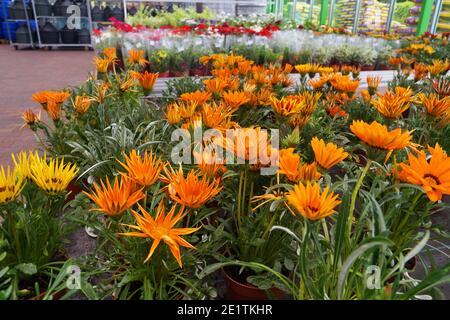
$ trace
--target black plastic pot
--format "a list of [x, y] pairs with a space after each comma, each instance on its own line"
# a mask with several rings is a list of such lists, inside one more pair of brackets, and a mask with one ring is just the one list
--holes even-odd
[[106, 6], [103, 11], [103, 21], [108, 21], [108, 20], [111, 16], [112, 15], [112, 11], [110, 7], [108, 6]]
[[92, 8], [91, 13], [92, 21], [98, 21], [96, 22], [103, 21], [103, 13], [99, 6], [97, 5]]
[[57, 0], [54, 5], [54, 12], [55, 16], [67, 17], [71, 15], [73, 13], [67, 13], [67, 8], [72, 5], [73, 5], [73, 2], [70, 0]]
[[35, 8], [37, 16], [51, 16], [52, 14], [53, 9], [51, 4], [47, 1], [49, 0], [35, 0]]
[[16, 40], [15, 42], [18, 43], [30, 43], [30, 37], [27, 25], [25, 24], [23, 24], [17, 28], [15, 32]]
[[78, 33], [76, 29], [68, 29], [66, 24], [66, 26], [62, 29], [60, 30], [61, 38], [62, 43], [67, 44], [77, 44], [78, 42]]
[[59, 32], [54, 26], [54, 25], [49, 22], [46, 22], [44, 26], [40, 29], [41, 41], [42, 43], [49, 44], [55, 44], [59, 43]]
[[80, 44], [90, 44], [91, 42], [90, 36], [90, 32], [88, 29], [84, 28], [80, 30], [78, 30], [78, 40]]
[[118, 6], [115, 6], [111, 12], [112, 17], [116, 18], [119, 21], [124, 21], [124, 12], [122, 8]]
[[138, 10], [137, 9], [135, 6], [133, 6], [127, 9], [128, 15], [133, 16], [137, 13]]
[[80, 14], [82, 17], [86, 17], [88, 16], [88, 12], [86, 3], [84, 1], [82, 2], [76, 5], [78, 5], [80, 9]]
[[33, 12], [31, 7], [31, 3], [25, 7], [22, 0], [16, 0], [9, 8], [10, 19], [18, 19], [16, 20], [23, 19], [27, 19], [25, 11], [26, 9], [28, 16], [29, 19], [33, 19]]

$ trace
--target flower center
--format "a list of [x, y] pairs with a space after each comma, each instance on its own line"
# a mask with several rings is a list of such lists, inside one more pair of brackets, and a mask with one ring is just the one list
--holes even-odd
[[438, 185], [440, 184], [440, 180], [435, 176], [431, 174], [426, 174], [425, 173], [424, 178], [430, 185]]

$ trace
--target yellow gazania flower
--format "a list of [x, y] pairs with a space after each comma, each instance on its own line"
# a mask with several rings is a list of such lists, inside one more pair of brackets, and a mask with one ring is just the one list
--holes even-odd
[[442, 148], [437, 143], [434, 148], [429, 146], [428, 148], [431, 154], [431, 158], [428, 162], [426, 154], [422, 151], [418, 153], [418, 157], [412, 154], [408, 154], [408, 160], [409, 164], [405, 163], [400, 164], [401, 171], [399, 177], [403, 180], [409, 183], [422, 186], [431, 201], [434, 202], [442, 199], [443, 194], [450, 195], [450, 159]]
[[92, 99], [88, 97], [84, 96], [76, 96], [74, 103], [73, 101], [73, 106], [76, 112], [80, 114], [81, 115], [87, 112], [87, 111], [90, 107], [92, 102]]
[[300, 112], [303, 107], [304, 102], [300, 99], [295, 98], [292, 96], [287, 96], [289, 97], [284, 97], [280, 99], [273, 97], [270, 99], [272, 108], [274, 112], [282, 116], [288, 116], [300, 113]]
[[290, 148], [286, 149], [283, 149], [279, 151], [278, 165], [279, 167], [278, 173], [285, 175], [289, 181], [296, 183], [300, 181], [304, 182], [309, 181], [316, 181], [320, 179], [321, 175], [318, 171], [315, 163], [311, 164], [301, 164], [300, 156], [294, 153], [294, 148]]
[[203, 80], [203, 82], [208, 92], [212, 93], [213, 94], [220, 94], [227, 88], [228, 84], [227, 82], [220, 78], [213, 78], [209, 79]]
[[131, 209], [132, 214], [136, 220], [136, 226], [132, 225], [124, 225], [137, 231], [122, 233], [119, 235], [143, 238], [149, 238], [154, 239], [148, 255], [144, 261], [145, 264], [152, 256], [161, 241], [164, 241], [168, 246], [172, 254], [175, 258], [181, 269], [182, 267], [182, 261], [181, 257], [180, 246], [186, 247], [192, 249], [196, 249], [194, 247], [180, 236], [190, 234], [200, 229], [201, 228], [174, 228], [185, 216], [183, 207], [175, 215], [176, 206], [173, 206], [167, 215], [165, 215], [164, 201], [161, 200], [154, 219], [142, 206], [138, 205], [142, 215]]
[[186, 119], [192, 118], [196, 112], [197, 108], [197, 104], [194, 102], [183, 102], [181, 100], [173, 104], [177, 105], [176, 109], [177, 109], [181, 117], [181, 118]]
[[65, 191], [70, 182], [71, 182], [78, 172], [78, 168], [75, 164], [65, 163], [63, 159], [50, 159], [48, 162], [45, 154], [42, 158], [38, 157], [33, 157], [33, 161], [31, 161], [31, 178], [37, 186], [50, 195], [56, 195]]
[[377, 76], [367, 76], [367, 79], [368, 89], [371, 96], [375, 94], [377, 92], [379, 84], [381, 81], [381, 76], [375, 77]]
[[450, 66], [448, 59], [444, 60], [434, 60], [432, 61], [432, 65], [429, 66], [428, 69], [431, 74], [435, 76], [446, 73], [449, 70]]
[[311, 145], [315, 155], [315, 160], [321, 167], [325, 169], [329, 169], [340, 162], [347, 158], [348, 154], [343, 148], [338, 148], [338, 146], [332, 143], [325, 144], [324, 140], [314, 137], [311, 141]]
[[193, 102], [197, 104], [198, 105], [202, 105], [211, 99], [211, 95], [212, 96], [210, 92], [208, 92], [197, 90], [198, 91], [187, 93], [185, 93], [180, 96], [181, 100], [192, 103]]
[[90, 193], [83, 191], [97, 206], [98, 208], [91, 209], [91, 211], [98, 211], [112, 217], [122, 215], [126, 210], [131, 208], [131, 207], [145, 196], [141, 189], [137, 189], [135, 184], [132, 180], [125, 176], [120, 176], [120, 184], [119, 181], [119, 177], [116, 176], [112, 187], [107, 176], [106, 180], [106, 184], [100, 180], [101, 186], [95, 183], [94, 184], [94, 190]]
[[16, 168], [11, 171], [10, 166], [7, 167], [6, 172], [3, 166], [0, 166], [0, 206], [10, 202], [15, 199], [21, 192], [24, 186], [26, 181], [23, 174]]
[[167, 106], [167, 110], [165, 114], [166, 119], [169, 123], [173, 125], [177, 124], [182, 120], [179, 107], [177, 104], [173, 103], [174, 104], [170, 104]]
[[371, 147], [384, 150], [395, 150], [402, 149], [411, 145], [411, 136], [409, 131], [403, 132], [399, 128], [389, 131], [387, 127], [375, 121], [370, 124], [360, 120], [354, 120], [350, 128], [350, 129], [358, 138]]
[[97, 72], [102, 74], [107, 73], [109, 65], [111, 62], [111, 60], [109, 59], [103, 59], [99, 57], [95, 57], [94, 59], [94, 63], [96, 67]]
[[328, 185], [321, 193], [319, 183], [314, 183], [306, 182], [306, 186], [302, 183], [297, 184], [286, 196], [289, 205], [293, 206], [304, 218], [314, 221], [322, 219], [336, 212], [334, 209], [341, 201], [337, 199], [338, 195], [331, 192], [330, 193]]
[[248, 96], [245, 92], [235, 91], [227, 91], [229, 92], [224, 92], [222, 97], [224, 101], [230, 108], [234, 110], [239, 108], [241, 106], [249, 102], [249, 100]]
[[134, 65], [144, 66], [150, 63], [149, 62], [148, 60], [144, 58], [145, 53], [144, 50], [140, 50], [130, 49], [128, 52], [128, 56], [127, 61], [129, 64]]
[[34, 159], [39, 158], [37, 151], [31, 152], [33, 151], [29, 151], [28, 154], [24, 151], [19, 152], [21, 153], [15, 154], [11, 154], [11, 158], [14, 164], [15, 168], [19, 169], [18, 170], [18, 173], [21, 174], [23, 179], [31, 178], [32, 177], [31, 170], [32, 164], [34, 160]]
[[159, 178], [160, 173], [164, 166], [163, 161], [155, 156], [152, 152], [148, 153], [147, 151], [141, 156], [137, 154], [136, 150], [133, 149], [129, 155], [125, 155], [125, 163], [118, 161], [124, 168], [127, 172], [120, 173], [126, 176], [136, 183], [142, 187], [148, 187], [154, 184]]
[[103, 53], [107, 60], [113, 61], [117, 59], [117, 55], [116, 48], [114, 47], [108, 47], [103, 50]]
[[110, 87], [109, 84], [102, 82], [101, 83], [94, 86], [95, 88], [93, 98], [97, 103], [102, 104], [105, 100], [107, 96], [107, 93]]
[[24, 111], [22, 115], [22, 119], [23, 119], [25, 123], [24, 126], [29, 125], [27, 126], [31, 126], [40, 121], [40, 113], [38, 114], [34, 113], [33, 110], [29, 109], [25, 111]]
[[170, 165], [164, 168], [165, 177], [161, 177], [163, 181], [168, 183], [167, 189], [170, 196], [173, 200], [184, 206], [195, 209], [201, 207], [208, 201], [217, 195], [223, 188], [218, 186], [218, 181], [216, 180], [210, 181], [205, 175], [201, 179], [192, 169], [185, 178], [181, 165], [176, 173]]
[[288, 123], [291, 127], [300, 129], [304, 127], [309, 121], [311, 117], [311, 115], [302, 113], [298, 113], [300, 114], [295, 114], [290, 116], [288, 119]]
[[152, 92], [157, 79], [158, 79], [159, 75], [159, 73], [151, 73], [147, 71], [144, 71], [144, 73], [141, 73], [133, 71], [132, 70], [131, 75], [134, 79], [138, 80], [142, 88], [143, 88], [144, 94], [148, 95]]
[[323, 93], [315, 92], [304, 91], [295, 96], [292, 96], [292, 99], [303, 102], [301, 108], [300, 113], [308, 115], [312, 115], [316, 109], [319, 101]]
[[424, 106], [427, 112], [430, 116], [436, 117], [440, 117], [444, 115], [449, 109], [450, 111], [450, 96], [445, 97], [441, 99], [437, 98], [439, 97], [433, 93], [427, 95], [423, 93], [418, 93], [417, 97], [420, 102], [420, 104]]
[[405, 111], [409, 108], [412, 96], [412, 90], [409, 88], [396, 87], [394, 93], [388, 91], [383, 94], [385, 95], [378, 95], [378, 99], [372, 99], [372, 105], [385, 117], [389, 119], [396, 119], [400, 117], [404, 111]]

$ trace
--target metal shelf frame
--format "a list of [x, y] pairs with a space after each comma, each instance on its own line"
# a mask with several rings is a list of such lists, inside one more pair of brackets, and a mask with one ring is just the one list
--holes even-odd
[[[35, 45], [32, 32], [30, 23], [31, 19], [28, 15], [27, 5], [25, 1], [26, 0], [22, 0], [23, 5], [24, 7], [25, 19], [5, 19], [8, 38], [11, 47], [13, 47], [17, 50], [19, 45], [20, 46], [24, 46], [28, 45], [32, 48], [36, 47], [35, 46]], [[12, 39], [11, 33], [10, 26], [8, 22], [25, 22], [27, 26], [30, 42], [28, 43], [23, 43], [13, 42]], [[6, 13], [8, 9], [9, 11], [8, 5], [7, 7], [5, 1], [2, 1], [2, 5], [3, 11], [6, 17]]]
[[91, 5], [89, 0], [86, 1], [87, 12], [88, 16], [80, 16], [80, 19], [84, 20], [88, 19], [88, 26], [90, 34], [90, 38], [91, 42], [84, 44], [67, 44], [63, 43], [51, 44], [42, 43], [41, 36], [41, 32], [39, 22], [40, 19], [66, 19], [66, 22], [69, 17], [61, 16], [38, 16], [36, 10], [35, 4], [35, 0], [31, 0], [35, 23], [36, 23], [36, 30], [38, 42], [38, 48], [51, 47], [88, 47], [93, 48], [92, 29]]

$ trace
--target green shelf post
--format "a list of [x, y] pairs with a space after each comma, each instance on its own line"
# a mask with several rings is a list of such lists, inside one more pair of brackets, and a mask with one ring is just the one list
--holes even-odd
[[428, 28], [430, 21], [431, 16], [433, 9], [434, 0], [424, 0], [423, 3], [419, 22], [417, 26], [416, 35], [419, 36], [426, 32]]
[[327, 24], [328, 10], [328, 0], [321, 0], [320, 18], [319, 23], [321, 25], [325, 25]]

